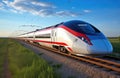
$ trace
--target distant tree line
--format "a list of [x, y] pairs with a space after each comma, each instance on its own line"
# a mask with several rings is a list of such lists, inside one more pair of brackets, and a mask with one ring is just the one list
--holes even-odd
[[119, 43], [120, 41], [120, 36], [116, 37], [108, 37], [106, 38], [113, 39], [118, 39]]
[[118, 37], [119, 39], [119, 43], [120, 41], [120, 36]]
[[106, 37], [110, 39], [115, 39], [120, 38], [120, 36], [118, 37]]

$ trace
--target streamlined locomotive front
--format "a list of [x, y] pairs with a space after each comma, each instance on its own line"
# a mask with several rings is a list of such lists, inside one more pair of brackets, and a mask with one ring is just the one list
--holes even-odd
[[72, 21], [69, 21], [63, 24], [65, 25], [65, 26], [72, 30], [72, 32], [71, 32], [74, 36], [74, 38], [72, 48], [76, 55], [77, 54], [107, 54], [112, 53], [112, 51], [113, 49], [111, 44], [108, 40], [103, 34], [102, 32], [101, 32], [96, 28], [90, 24], [82, 21], [76, 20]]

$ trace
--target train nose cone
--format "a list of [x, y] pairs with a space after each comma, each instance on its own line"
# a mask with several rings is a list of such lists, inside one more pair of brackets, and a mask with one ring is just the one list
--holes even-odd
[[108, 54], [112, 53], [112, 49], [113, 51], [111, 43], [106, 39], [97, 39], [95, 40], [91, 40], [91, 41], [93, 45], [92, 46], [88, 46], [88, 51], [92, 54]]
[[107, 47], [107, 49], [108, 53], [112, 53], [113, 49], [112, 45], [109, 41], [108, 39], [105, 39], [103, 40], [105, 44]]

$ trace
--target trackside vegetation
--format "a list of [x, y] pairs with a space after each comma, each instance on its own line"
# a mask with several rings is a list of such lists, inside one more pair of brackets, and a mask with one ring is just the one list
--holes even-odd
[[110, 42], [111, 42], [113, 47], [113, 52], [115, 52], [111, 55], [119, 58], [120, 58], [120, 37], [112, 37], [114, 38], [109, 38]]
[[[1, 47], [2, 50], [5, 49], [6, 46], [8, 46], [8, 54], [9, 66], [9, 70], [11, 74], [12, 78], [60, 78], [60, 75], [55, 72], [54, 68], [49, 65], [46, 61], [41, 58], [40, 57], [40, 56], [35, 54], [35, 53], [24, 47], [19, 43], [16, 41], [12, 39], [2, 39], [4, 42], [5, 43], [7, 43], [7, 45], [3, 45], [2, 49]], [[2, 61], [1, 60], [0, 58], [0, 70], [0, 74], [1, 73], [3, 69], [1, 68], [3, 64], [2, 63], [4, 62]], [[1, 41], [1, 40], [0, 38], [1, 43], [0, 41], [0, 44], [4, 43]], [[4, 55], [4, 50], [1, 54], [1, 52], [0, 50], [1, 55], [3, 53]], [[3, 57], [5, 56], [3, 56], [1, 57], [0, 57], [1, 58]]]
[[120, 53], [120, 38], [109, 38], [109, 39], [113, 46], [113, 52]]
[[5, 46], [7, 46], [6, 42], [5, 41], [7, 40], [3, 39], [0, 39], [0, 78], [5, 78], [3, 77], [4, 73], [4, 65], [5, 55], [7, 51]]

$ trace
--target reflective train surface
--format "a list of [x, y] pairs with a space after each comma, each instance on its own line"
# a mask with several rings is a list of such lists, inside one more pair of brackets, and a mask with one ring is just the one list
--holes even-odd
[[78, 20], [73, 20], [65, 22], [52, 26], [41, 29], [38, 29], [35, 31], [30, 32], [17, 36], [17, 38], [24, 39], [22, 40], [28, 41], [32, 43], [34, 43], [45, 46], [58, 49], [62, 52], [66, 52], [71, 54], [80, 55], [87, 55], [92, 54], [92, 55], [96, 54], [94, 55], [108, 54], [112, 53], [112, 51], [113, 49], [111, 44], [108, 39], [104, 36], [102, 32], [101, 32], [96, 28], [92, 25], [86, 22]]

